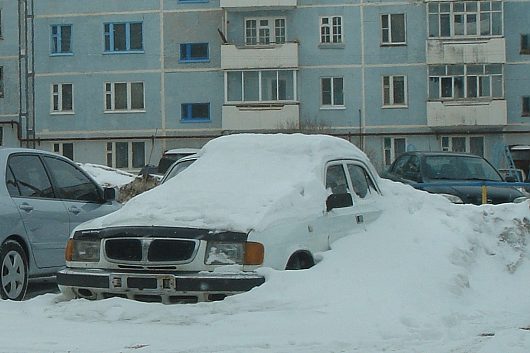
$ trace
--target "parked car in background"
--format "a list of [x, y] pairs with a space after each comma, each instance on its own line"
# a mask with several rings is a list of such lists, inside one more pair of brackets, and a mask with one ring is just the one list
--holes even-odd
[[40, 277], [52, 275], [65, 265], [64, 251], [70, 233], [77, 225], [90, 219], [111, 213], [121, 207], [114, 200], [114, 189], [103, 189], [84, 171], [69, 159], [52, 153], [29, 149], [1, 148], [0, 153], [0, 197], [0, 294], [2, 299], [21, 300], [25, 296], [29, 277]]
[[[482, 203], [482, 187], [476, 182], [504, 182], [502, 175], [486, 160], [479, 156], [464, 153], [446, 152], [417, 152], [407, 152], [399, 156], [382, 176], [389, 179], [409, 184], [416, 188], [445, 196], [454, 203], [469, 203], [478, 205]], [[487, 186], [487, 199], [488, 203], [496, 204], [522, 201], [526, 199], [522, 193], [514, 187], [506, 186]]]
[[164, 175], [167, 170], [173, 163], [182, 158], [190, 155], [195, 154], [199, 151], [199, 149], [191, 148], [179, 148], [177, 149], [171, 149], [164, 152], [159, 162], [157, 169], [158, 174]]
[[264, 283], [264, 277], [256, 270], [263, 266], [281, 270], [307, 269], [314, 265], [317, 253], [328, 250], [333, 242], [341, 237], [363, 231], [380, 215], [382, 196], [378, 185], [379, 177], [365, 154], [345, 140], [328, 136], [239, 134], [220, 137], [207, 143], [196, 160], [183, 172], [167, 180], [160, 186], [131, 200], [114, 214], [88, 222], [75, 229], [69, 241], [66, 253], [67, 268], [59, 272], [57, 279], [60, 289], [66, 296], [91, 299], [98, 299], [116, 296], [139, 300], [172, 303], [219, 300], [229, 295], [243, 292]]
[[162, 178], [160, 182], [161, 184], [174, 177], [178, 174], [185, 170], [188, 167], [194, 162], [197, 160], [198, 156], [197, 154], [193, 154], [182, 158], [177, 161], [170, 166]]
[[523, 182], [527, 180], [527, 178], [525, 172], [521, 169], [513, 169], [507, 168], [509, 169], [498, 169], [498, 170], [505, 180], [510, 181], [516, 181]]

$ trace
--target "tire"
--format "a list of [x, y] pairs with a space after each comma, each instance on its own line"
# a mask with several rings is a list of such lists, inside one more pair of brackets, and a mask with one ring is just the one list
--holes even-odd
[[314, 264], [313, 258], [308, 254], [302, 253], [298, 253], [291, 256], [286, 266], [286, 270], [296, 270], [307, 269], [311, 268]]
[[0, 248], [0, 295], [2, 299], [6, 299], [18, 301], [22, 300], [25, 296], [28, 284], [28, 260], [25, 252], [18, 242], [10, 240], [4, 243]]

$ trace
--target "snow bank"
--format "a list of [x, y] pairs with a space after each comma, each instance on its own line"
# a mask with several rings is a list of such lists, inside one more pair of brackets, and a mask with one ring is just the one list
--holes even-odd
[[296, 353], [357, 352], [368, 353], [529, 353], [530, 346], [530, 274], [528, 243], [530, 236], [530, 202], [492, 206], [454, 205], [441, 196], [428, 194], [397, 183], [382, 181], [384, 196], [384, 213], [366, 232], [344, 238], [333, 244], [333, 249], [320, 255], [321, 261], [310, 270], [288, 271], [261, 270], [267, 277], [266, 283], [246, 293], [228, 298], [222, 302], [167, 306], [113, 299], [96, 302], [81, 300], [63, 302], [60, 295], [48, 294], [23, 303], [0, 302], [0, 315], [5, 323], [2, 327], [3, 340], [0, 352], [112, 352], [259, 353], [267, 352]]

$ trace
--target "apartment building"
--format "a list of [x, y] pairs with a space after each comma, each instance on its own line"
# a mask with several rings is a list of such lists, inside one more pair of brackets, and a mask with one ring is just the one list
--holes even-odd
[[200, 147], [210, 139], [228, 133], [296, 131], [333, 134], [347, 139], [364, 149], [380, 171], [404, 150], [449, 150], [470, 152], [483, 155], [498, 166], [504, 166], [504, 145], [518, 146], [513, 154], [517, 164], [527, 169], [530, 159], [530, 115], [530, 1], [420, 1], [300, 0], [97, 0], [85, 1], [67, 0], [0, 0], [2, 38], [0, 42], [0, 81], [3, 95], [0, 99], [3, 145], [27, 145], [59, 152], [79, 162], [98, 163], [133, 170], [157, 161], [163, 150], [178, 147]]

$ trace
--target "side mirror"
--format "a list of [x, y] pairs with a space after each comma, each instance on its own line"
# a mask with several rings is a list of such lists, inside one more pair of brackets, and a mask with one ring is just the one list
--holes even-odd
[[104, 188], [104, 192], [103, 197], [104, 197], [104, 201], [112, 201], [116, 200], [116, 191], [114, 188], [110, 188], [106, 187], [108, 188]]
[[353, 202], [351, 194], [347, 193], [342, 193], [338, 194], [333, 194], [329, 195], [326, 201], [326, 209], [328, 212], [336, 208], [341, 208], [353, 206]]

